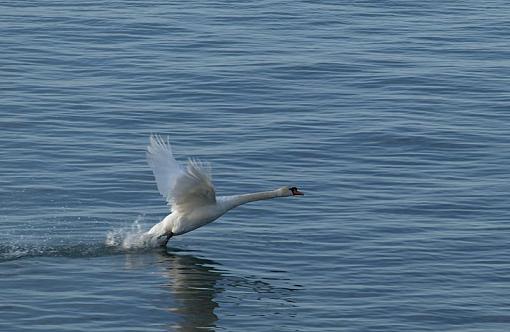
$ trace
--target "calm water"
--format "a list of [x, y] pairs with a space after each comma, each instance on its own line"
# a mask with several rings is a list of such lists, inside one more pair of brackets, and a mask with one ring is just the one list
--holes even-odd
[[[510, 175], [510, 16], [506, 1], [421, 2], [369, 1], [341, 4], [337, 1], [266, 1], [233, 3], [226, 1], [5, 1], [0, 4], [0, 331], [193, 331], [199, 329], [223, 331], [506, 331], [510, 329]], [[211, 162], [218, 194], [234, 194], [272, 189], [287, 184], [300, 186], [307, 196], [254, 203], [238, 208], [211, 225], [171, 240], [168, 250], [105, 245], [110, 239], [127, 239], [159, 221], [167, 212], [143, 155], [150, 133], [169, 134], [178, 160], [192, 155]]]

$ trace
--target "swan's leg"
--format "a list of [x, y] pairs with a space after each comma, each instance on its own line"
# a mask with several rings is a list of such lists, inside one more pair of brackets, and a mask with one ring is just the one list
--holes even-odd
[[166, 239], [162, 245], [160, 246], [165, 247], [166, 247], [168, 242], [173, 235], [173, 233], [169, 233], [171, 234], [167, 235]]

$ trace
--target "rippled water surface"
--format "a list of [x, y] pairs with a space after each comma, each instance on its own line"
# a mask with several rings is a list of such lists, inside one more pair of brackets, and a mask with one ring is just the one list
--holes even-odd
[[[296, 331], [507, 331], [510, 327], [510, 212], [510, 41], [510, 15], [505, 1], [422, 2], [382, 1], [260, 1], [256, 2], [202, 1], [48, 1], [2, 1], [0, 8], [0, 331], [11, 331]], [[144, 153], [150, 133], [169, 135], [179, 161], [193, 156], [210, 161], [218, 194], [235, 194], [272, 189], [289, 184], [300, 186], [306, 196], [253, 203], [233, 210], [213, 224], [171, 240], [167, 250], [121, 245], [165, 216], [168, 210], [158, 193]]]

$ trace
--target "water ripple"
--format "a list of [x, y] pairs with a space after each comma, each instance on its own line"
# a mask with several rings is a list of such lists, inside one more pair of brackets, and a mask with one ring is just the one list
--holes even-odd
[[[359, 2], [344, 5], [336, 1], [184, 2], [89, 1], [77, 3], [52, 0], [1, 3], [0, 28], [2, 32], [0, 139], [0, 273], [2, 277], [0, 329], [7, 331], [37, 330], [158, 331], [166, 330], [287, 331], [502, 331], [508, 323], [508, 213], [509, 115], [508, 17], [503, 1], [467, 2]], [[172, 240], [169, 253], [145, 245], [138, 235], [168, 213], [143, 157], [150, 133], [169, 134], [178, 160], [193, 156], [211, 161], [218, 194], [236, 194], [294, 184], [307, 194], [302, 200], [283, 199], [242, 206], [205, 228]]]

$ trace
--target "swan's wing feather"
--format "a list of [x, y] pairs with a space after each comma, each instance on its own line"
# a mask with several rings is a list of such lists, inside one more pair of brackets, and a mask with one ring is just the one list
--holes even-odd
[[189, 160], [186, 168], [181, 167], [174, 158], [168, 140], [164, 141], [160, 136], [152, 135], [150, 139], [150, 144], [147, 149], [147, 160], [154, 174], [159, 192], [163, 195], [173, 210], [178, 210], [184, 212], [188, 212], [197, 207], [215, 203], [216, 199], [215, 190], [212, 181], [209, 164], [193, 159]]
[[150, 140], [150, 144], [147, 148], [147, 161], [153, 172], [159, 192], [169, 201], [171, 200], [173, 189], [178, 178], [184, 173], [182, 167], [177, 162], [173, 156], [171, 148], [167, 138], [166, 143], [159, 135], [151, 135]]
[[212, 183], [211, 173], [209, 164], [195, 159], [189, 159], [187, 167], [177, 179], [173, 191], [171, 203], [173, 209], [181, 211], [192, 211], [195, 207], [208, 205], [216, 203], [216, 198], [215, 189]]

